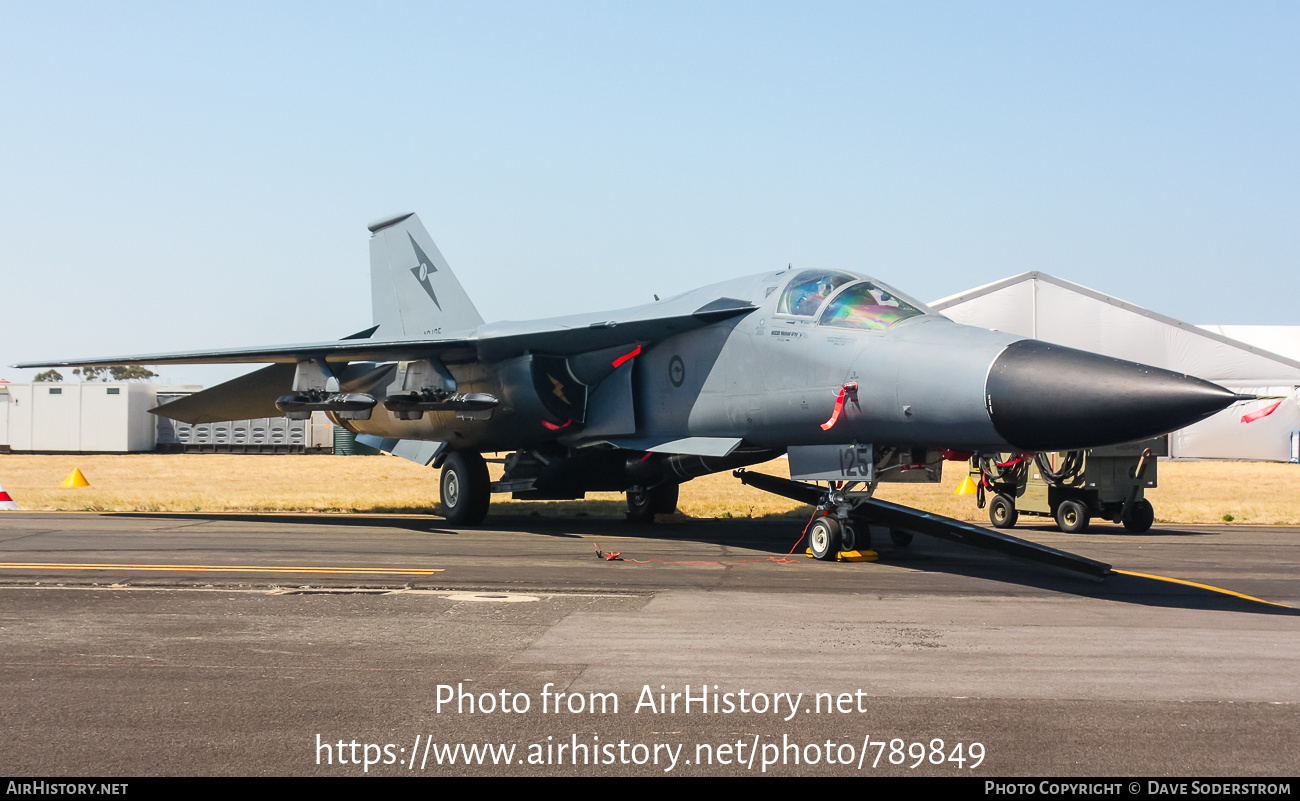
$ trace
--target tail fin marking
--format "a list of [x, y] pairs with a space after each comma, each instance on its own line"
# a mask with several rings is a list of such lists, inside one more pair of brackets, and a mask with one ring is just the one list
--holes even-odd
[[446, 336], [452, 333], [469, 331], [483, 324], [483, 319], [418, 218], [410, 213], [371, 225], [373, 235], [370, 243], [373, 322], [379, 326], [377, 339], [409, 339]]

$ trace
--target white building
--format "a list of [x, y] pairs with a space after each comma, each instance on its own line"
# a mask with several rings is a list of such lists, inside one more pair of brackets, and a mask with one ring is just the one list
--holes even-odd
[[111, 453], [151, 452], [160, 449], [174, 452], [245, 453], [283, 453], [328, 452], [333, 448], [332, 425], [320, 414], [307, 421], [288, 421], [281, 417], [213, 423], [192, 426], [148, 413], [151, 408], [202, 389], [197, 386], [173, 386], [133, 382], [50, 382], [16, 383], [0, 382], [0, 453], [25, 452], [88, 452]]
[[[147, 411], [154, 406], [160, 385], [128, 382], [73, 382], [0, 383], [0, 445], [9, 451], [102, 452], [140, 452], [153, 450], [155, 443], [155, 421]], [[184, 387], [184, 391], [193, 391], [194, 387]]]

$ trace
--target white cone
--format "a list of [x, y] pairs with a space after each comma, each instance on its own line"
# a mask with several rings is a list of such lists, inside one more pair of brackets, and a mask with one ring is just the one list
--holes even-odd
[[8, 493], [4, 488], [2, 484], [0, 484], [0, 510], [19, 510], [18, 506], [12, 499]]

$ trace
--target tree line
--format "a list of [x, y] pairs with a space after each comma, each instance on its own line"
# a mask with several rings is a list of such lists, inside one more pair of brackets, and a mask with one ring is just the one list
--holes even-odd
[[[73, 368], [72, 374], [79, 377], [80, 381], [114, 381], [118, 382], [129, 381], [146, 381], [159, 377], [156, 373], [140, 366], [116, 365], [109, 366]], [[59, 371], [52, 369], [36, 374], [32, 380], [36, 382], [60, 382], [65, 379]]]

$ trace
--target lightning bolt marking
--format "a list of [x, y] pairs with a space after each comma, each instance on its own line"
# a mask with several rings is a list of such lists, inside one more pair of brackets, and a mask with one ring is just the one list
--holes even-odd
[[437, 272], [437, 268], [410, 234], [407, 235], [413, 248], [418, 263], [410, 271], [440, 311], [441, 307], [431, 284], [431, 274]]
[[570, 404], [571, 405], [567, 398], [563, 392], [563, 384], [559, 380], [548, 374], [548, 377], [554, 385], [554, 394], [566, 404]]

